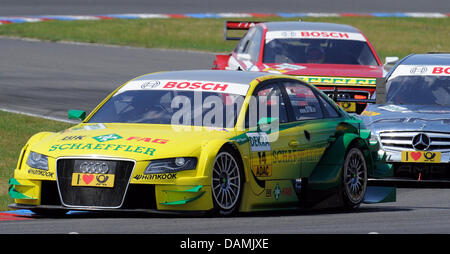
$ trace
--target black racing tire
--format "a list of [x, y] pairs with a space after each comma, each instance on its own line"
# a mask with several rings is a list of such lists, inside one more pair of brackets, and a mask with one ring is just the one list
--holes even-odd
[[234, 149], [224, 148], [219, 151], [216, 157], [213, 165], [211, 177], [212, 184], [211, 187], [213, 203], [214, 206], [213, 211], [213, 215], [229, 216], [237, 214], [239, 210], [242, 194], [243, 185], [244, 181], [243, 182], [244, 177], [242, 164]]
[[346, 153], [342, 170], [341, 181], [341, 194], [343, 201], [344, 209], [348, 210], [352, 210], [358, 208], [363, 201], [367, 188], [367, 178], [368, 174], [366, 161], [362, 151], [358, 146], [352, 146]]

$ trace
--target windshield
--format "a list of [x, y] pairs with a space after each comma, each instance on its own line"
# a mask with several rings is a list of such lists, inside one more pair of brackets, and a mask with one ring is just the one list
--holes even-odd
[[207, 92], [154, 90], [128, 90], [115, 95], [108, 100], [88, 121], [90, 123], [136, 123], [161, 124], [207, 126], [223, 128], [230, 128], [234, 127], [244, 99], [241, 95], [222, 93]]
[[386, 83], [387, 93], [386, 102], [392, 104], [402, 104], [425, 105], [433, 105], [450, 106], [450, 77], [433, 76], [399, 76], [390, 80]]
[[368, 44], [364, 41], [349, 40], [329, 39], [305, 39], [293, 38], [285, 39], [281, 38], [271, 40], [265, 44], [264, 48], [263, 63], [307, 63], [330, 64], [368, 65], [377, 66], [377, 62]]

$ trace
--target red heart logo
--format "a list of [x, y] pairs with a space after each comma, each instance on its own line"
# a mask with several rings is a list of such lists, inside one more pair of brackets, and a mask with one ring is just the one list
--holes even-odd
[[411, 152], [411, 156], [415, 161], [419, 160], [422, 154], [419, 152]]
[[87, 184], [88, 184], [94, 179], [94, 175], [85, 174], [84, 176], [83, 174], [83, 181]]

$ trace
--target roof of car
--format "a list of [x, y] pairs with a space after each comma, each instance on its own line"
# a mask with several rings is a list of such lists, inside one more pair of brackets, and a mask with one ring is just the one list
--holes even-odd
[[416, 54], [410, 55], [403, 60], [400, 64], [403, 65], [450, 65], [450, 53], [430, 53], [426, 54]]
[[318, 22], [314, 22], [292, 21], [290, 22], [267, 22], [265, 23], [269, 31], [275, 31], [306, 30], [329, 31], [361, 33], [358, 29], [349, 25], [330, 23]]
[[259, 72], [252, 72], [221, 70], [185, 70], [181, 71], [174, 71], [160, 72], [148, 74], [139, 77], [134, 80], [165, 80], [169, 79], [178, 80], [200, 80], [205, 81], [226, 82], [233, 83], [248, 84], [256, 78], [274, 74]]

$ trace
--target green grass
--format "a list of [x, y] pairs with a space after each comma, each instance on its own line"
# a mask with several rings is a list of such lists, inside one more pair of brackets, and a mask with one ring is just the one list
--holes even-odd
[[23, 146], [32, 135], [41, 131], [59, 131], [71, 127], [72, 124], [48, 120], [39, 118], [16, 114], [0, 111], [0, 138], [1, 142], [0, 149], [0, 211], [8, 210], [7, 205], [12, 203], [12, 199], [8, 196], [8, 180], [13, 176], [13, 172], [16, 167], [19, 154]]
[[[53, 41], [73, 41], [153, 48], [182, 49], [216, 52], [228, 52], [234, 48], [238, 41], [223, 41], [223, 29], [224, 19], [141, 19], [139, 20], [112, 20], [90, 21], [50, 21], [34, 23], [10, 24], [0, 26], [0, 35], [34, 38]], [[443, 51], [450, 52], [450, 18], [386, 18], [337, 17], [333, 18], [304, 18], [303, 21], [311, 21], [349, 24], [361, 30], [373, 44], [382, 59], [386, 56], [396, 56], [403, 57], [411, 53], [420, 53], [434, 51]], [[267, 18], [266, 20], [296, 20], [294, 19]], [[247, 20], [261, 20], [255, 18]]]

